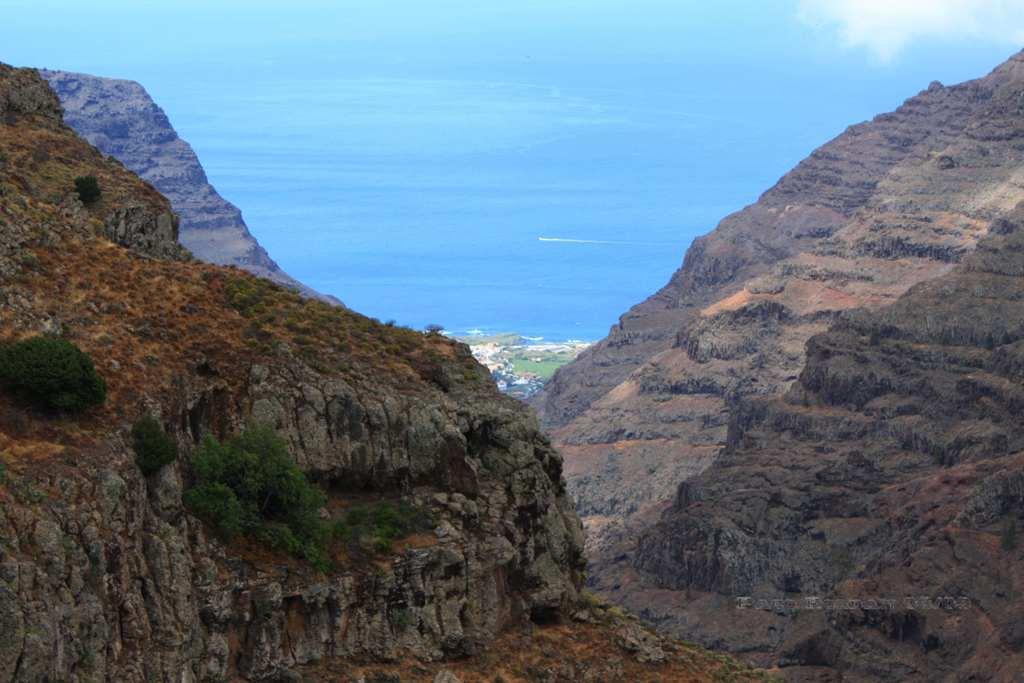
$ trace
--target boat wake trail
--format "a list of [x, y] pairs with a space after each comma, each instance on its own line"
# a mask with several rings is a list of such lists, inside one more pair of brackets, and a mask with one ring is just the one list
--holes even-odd
[[568, 238], [548, 237], [540, 236], [536, 239], [541, 242], [579, 244], [614, 245], [641, 246], [668, 246], [662, 243], [648, 242], [624, 241], [597, 240]]

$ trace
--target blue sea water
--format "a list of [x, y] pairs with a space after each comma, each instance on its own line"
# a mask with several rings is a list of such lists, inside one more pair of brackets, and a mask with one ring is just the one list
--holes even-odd
[[712, 229], [723, 216], [752, 202], [800, 159], [849, 125], [893, 108], [935, 79], [950, 83], [982, 75], [1009, 55], [1011, 47], [974, 41], [918, 43], [890, 63], [880, 63], [797, 20], [797, 0], [719, 0], [519, 0], [515, 2], [300, 0], [233, 0], [144, 3], [103, 0], [85, 4], [51, 0], [8, 0], [0, 30], [1, 61], [138, 80], [167, 112], [179, 133], [195, 147], [215, 187], [241, 209], [253, 233], [288, 273], [370, 315], [416, 327], [437, 323], [452, 331], [514, 332], [554, 340], [600, 338], [623, 312], [661, 287], [680, 263], [693, 238]]
[[516, 332], [548, 339], [595, 339], [604, 335], [620, 314], [661, 287], [678, 266], [693, 237], [711, 229], [720, 218], [750, 202], [784, 170], [832, 132], [827, 125], [778, 137], [743, 114], [744, 102], [737, 100], [731, 121], [721, 95], [694, 94], [682, 86], [650, 92], [468, 80], [376, 78], [285, 79], [264, 81], [256, 91], [246, 82], [190, 82], [179, 95], [189, 106], [162, 98], [179, 130], [195, 147], [220, 192], [241, 207], [253, 233], [288, 272], [318, 290], [334, 294], [362, 313], [416, 327], [437, 323], [452, 331]]

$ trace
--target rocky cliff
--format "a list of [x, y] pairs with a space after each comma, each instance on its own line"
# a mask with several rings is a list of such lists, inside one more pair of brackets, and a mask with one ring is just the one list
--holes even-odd
[[[801, 377], [780, 398], [743, 400], [732, 416], [727, 446], [709, 469], [684, 484], [660, 523], [641, 537], [635, 563], [657, 586], [688, 592], [675, 606], [683, 615], [663, 613], [668, 625], [710, 644], [727, 645], [761, 661], [782, 664], [794, 679], [824, 667], [844, 674], [843, 681], [1015, 680], [1024, 672], [1024, 625], [1017, 599], [1024, 587], [1024, 558], [1015, 533], [1024, 516], [1024, 431], [1019, 415], [1024, 402], [1024, 213], [1023, 206], [992, 223], [975, 250], [949, 274], [915, 286], [891, 306], [873, 312], [853, 311], [809, 341]], [[829, 608], [814, 601], [821, 598], [844, 601]]]
[[1024, 85], [1024, 56], [1017, 55], [982, 79], [947, 87], [935, 82], [894, 111], [853, 127], [811, 154], [752, 205], [724, 219], [713, 232], [694, 241], [681, 267], [662, 290], [624, 314], [607, 338], [558, 371], [536, 404], [566, 460], [567, 480], [586, 524], [595, 587], [637, 609], [650, 602], [649, 587], [630, 568], [635, 538], [674, 499], [679, 483], [708, 468], [725, 442], [732, 408], [745, 399], [783, 395], [801, 373], [806, 341], [827, 330], [842, 312], [858, 308], [873, 310], [892, 304], [915, 285], [947, 274], [975, 250], [993, 220], [1009, 214], [1024, 195], [1021, 185], [1023, 116], [1019, 101]]
[[152, 184], [170, 200], [173, 210], [181, 217], [180, 240], [197, 258], [216, 264], [235, 265], [311, 296], [337, 301], [311, 290], [289, 276], [275, 263], [250, 233], [238, 208], [221, 197], [210, 183], [192, 147], [178, 136], [165, 113], [138, 83], [69, 72], [41, 70], [41, 74], [57, 94], [64, 109], [66, 123], [98, 149], [120, 161], [130, 170]]
[[[47, 416], [22, 405], [12, 393], [0, 390], [0, 681], [146, 681], [303, 680], [452, 681], [701, 680], [724, 674], [746, 680], [755, 675], [723, 657], [655, 637], [625, 616], [582, 597], [582, 530], [565, 490], [560, 457], [522, 405], [501, 395], [465, 346], [442, 337], [384, 325], [340, 307], [306, 298], [237, 269], [195, 262], [177, 243], [177, 222], [167, 198], [64, 126], [58, 99], [36, 72], [0, 67], [0, 344], [42, 333], [62, 336], [91, 356], [107, 386], [107, 403], [82, 415]], [[227, 439], [254, 422], [272, 427], [304, 474], [328, 494], [319, 516], [332, 524], [355, 505], [411, 505], [426, 530], [368, 550], [334, 544], [322, 569], [248, 536], [225, 541], [183, 505], [183, 492], [195, 477], [193, 454], [206, 436]], [[177, 459], [146, 476], [137, 464], [130, 429], [140, 416], [152, 415], [177, 446]], [[83, 205], [73, 180], [93, 174], [103, 194]]]

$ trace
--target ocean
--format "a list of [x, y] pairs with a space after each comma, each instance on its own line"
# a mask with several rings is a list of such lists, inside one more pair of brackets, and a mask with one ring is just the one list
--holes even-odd
[[689, 244], [728, 214], [752, 202], [813, 149], [869, 115], [892, 108], [917, 89], [899, 81], [887, 82], [887, 90], [828, 79], [814, 70], [774, 78], [699, 70], [676, 76], [653, 67], [645, 80], [612, 74], [593, 79], [571, 74], [545, 80], [368, 76], [290, 70], [235, 78], [213, 72], [183, 81], [160, 80], [155, 95], [182, 136], [195, 147], [215, 187], [241, 209], [252, 232], [290, 275], [370, 316], [418, 328], [436, 324], [455, 334], [513, 332], [546, 340], [595, 340], [604, 336], [622, 313], [662, 287], [680, 264]]
[[826, 134], [801, 132], [784, 140], [721, 114], [723, 102], [692, 97], [683, 89], [650, 94], [487, 81], [353, 78], [287, 79], [263, 82], [255, 90], [249, 82], [191, 82], [177, 93], [182, 103], [160, 98], [182, 136], [194, 145], [217, 190], [241, 208], [251, 230], [285, 270], [312, 287], [334, 295], [364, 314], [418, 328], [435, 323], [457, 334], [512, 332], [551, 340], [600, 339], [621, 314], [666, 283], [694, 237], [712, 229], [720, 218], [750, 202]]

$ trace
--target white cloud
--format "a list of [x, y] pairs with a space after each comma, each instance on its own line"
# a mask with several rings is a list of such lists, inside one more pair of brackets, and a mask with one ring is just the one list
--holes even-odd
[[799, 18], [810, 25], [837, 35], [846, 46], [867, 49], [882, 61], [890, 61], [908, 44], [918, 39], [971, 40], [1021, 45], [1024, 41], [1024, 0], [799, 0]]

